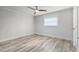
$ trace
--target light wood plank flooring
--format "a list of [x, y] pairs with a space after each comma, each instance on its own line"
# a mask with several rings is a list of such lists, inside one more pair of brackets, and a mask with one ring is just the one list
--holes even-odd
[[5, 42], [0, 42], [0, 52], [74, 52], [75, 50], [75, 46], [74, 48], [71, 42], [72, 41], [69, 41], [61, 39], [53, 38], [45, 36], [37, 35], [30, 35], [32, 36], [28, 36], [20, 38], [18, 38], [13, 40], [3, 41]]

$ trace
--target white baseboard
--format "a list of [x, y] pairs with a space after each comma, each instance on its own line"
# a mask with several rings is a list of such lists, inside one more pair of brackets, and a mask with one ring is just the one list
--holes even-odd
[[8, 40], [12, 40], [22, 37], [32, 35], [35, 33], [31, 33], [29, 34], [22, 35], [15, 37], [10, 37], [5, 39], [1, 39], [0, 42], [7, 41]]
[[68, 38], [62, 37], [51, 35], [38, 33], [31, 33], [29, 34], [22, 35], [15, 37], [10, 37], [5, 39], [1, 39], [0, 42], [10, 40], [14, 40], [14, 39], [22, 37], [31, 35], [35, 34], [47, 36], [51, 37], [56, 38], [67, 40], [71, 40], [71, 41], [73, 40]]
[[47, 36], [54, 38], [57, 38], [67, 40], [71, 40], [71, 41], [73, 40], [65, 37], [56, 36], [47, 34], [37, 33], [35, 34]]

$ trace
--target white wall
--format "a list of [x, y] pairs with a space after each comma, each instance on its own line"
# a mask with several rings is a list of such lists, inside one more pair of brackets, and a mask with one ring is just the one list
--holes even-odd
[[30, 10], [28, 10], [28, 8], [21, 6], [23, 7], [0, 7], [0, 41], [4, 41], [5, 40], [17, 38], [22, 36], [29, 35], [34, 33], [34, 22], [33, 24], [34, 20], [33, 22], [33, 17]]
[[[68, 9], [60, 11], [47, 14], [38, 16], [35, 16], [35, 30], [36, 28], [35, 32], [38, 34], [40, 34], [54, 37], [64, 38], [70, 40], [74, 39], [73, 38], [72, 36], [73, 36], [72, 32], [73, 34], [72, 30], [73, 24], [73, 9], [71, 8], [69, 9]], [[58, 18], [58, 24], [60, 24], [56, 27], [52, 27], [54, 26], [51, 27], [48, 27], [44, 26], [44, 21], [43, 23], [44, 17], [49, 17], [50, 16], [57, 16]]]

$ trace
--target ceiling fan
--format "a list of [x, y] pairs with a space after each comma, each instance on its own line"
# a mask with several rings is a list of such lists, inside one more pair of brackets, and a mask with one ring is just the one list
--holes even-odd
[[38, 6], [33, 6], [36, 8], [29, 7], [27, 7], [35, 12], [32, 14], [37, 15], [35, 14], [42, 11], [46, 11], [48, 10], [41, 9], [40, 10]]

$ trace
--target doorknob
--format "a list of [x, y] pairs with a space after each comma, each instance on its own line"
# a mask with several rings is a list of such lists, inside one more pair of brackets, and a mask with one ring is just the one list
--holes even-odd
[[79, 39], [79, 37], [76, 38]]
[[75, 28], [71, 28], [74, 30], [75, 30]]

